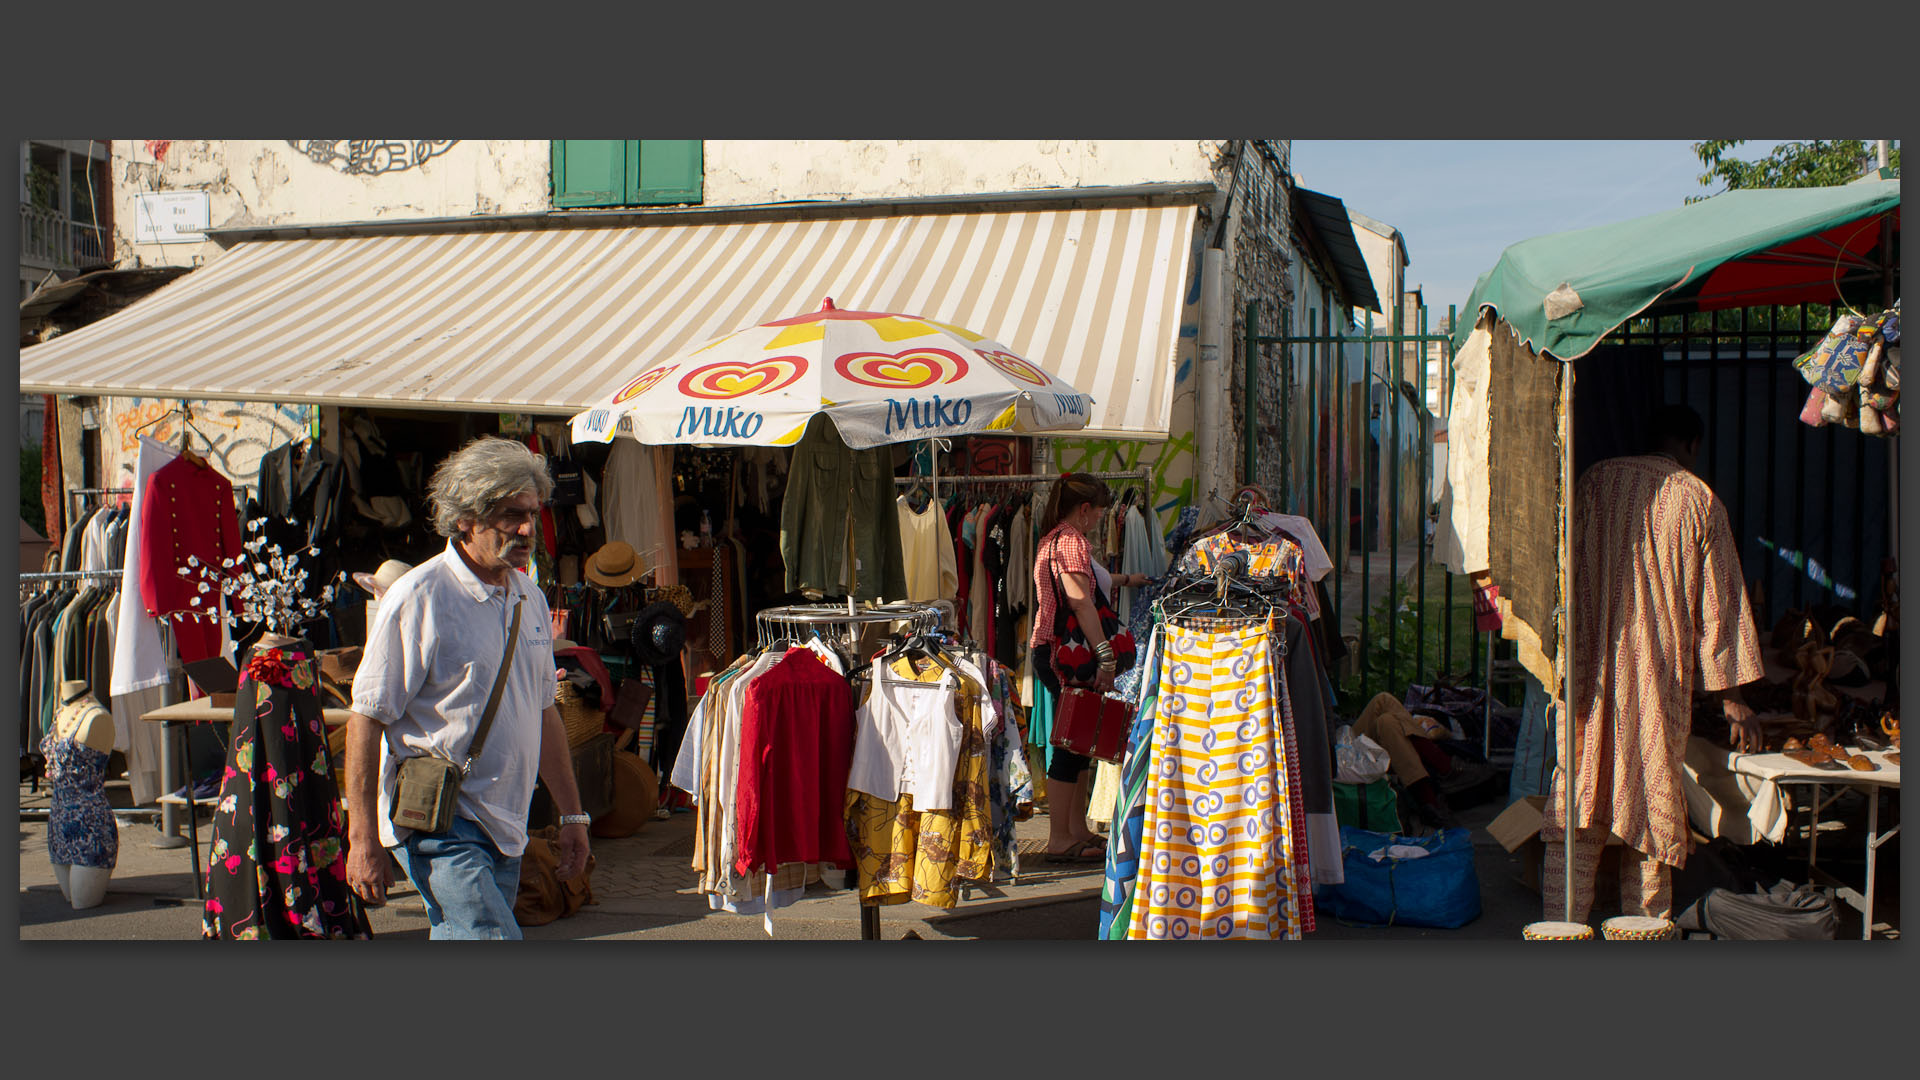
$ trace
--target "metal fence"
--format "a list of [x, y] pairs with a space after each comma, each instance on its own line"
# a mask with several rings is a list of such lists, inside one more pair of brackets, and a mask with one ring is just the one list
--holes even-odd
[[[1480, 674], [1480, 654], [1456, 627], [1457, 615], [1471, 609], [1465, 586], [1444, 570], [1438, 597], [1428, 592], [1432, 545], [1427, 529], [1434, 475], [1434, 419], [1426, 408], [1429, 351], [1438, 352], [1437, 388], [1442, 415], [1452, 392], [1452, 341], [1446, 333], [1429, 332], [1429, 310], [1419, 308], [1414, 328], [1404, 327], [1398, 310], [1387, 327], [1376, 327], [1370, 312], [1356, 334], [1345, 325], [1344, 314], [1309, 309], [1307, 333], [1295, 333], [1289, 316], [1276, 335], [1263, 335], [1255, 307], [1247, 306], [1244, 338], [1258, 351], [1262, 378], [1280, 379], [1281, 482], [1275, 494], [1281, 505], [1309, 519], [1332, 555], [1336, 570], [1328, 587], [1336, 626], [1353, 622], [1357, 648], [1346, 702], [1362, 703], [1374, 692], [1444, 675], [1471, 680]], [[1375, 598], [1376, 570], [1383, 560], [1387, 573]], [[1414, 549], [1403, 566], [1401, 548]], [[1429, 653], [1430, 629], [1438, 634]]]
[[[1432, 547], [1421, 520], [1411, 566], [1401, 564], [1403, 516], [1412, 505], [1424, 519], [1431, 501], [1436, 444], [1420, 418], [1427, 412], [1390, 388], [1425, 385], [1425, 356], [1438, 352], [1438, 412], [1445, 417], [1453, 391], [1452, 338], [1429, 330], [1429, 312], [1422, 308], [1410, 333], [1397, 319], [1381, 330], [1368, 318], [1355, 332], [1334, 324], [1335, 313], [1310, 311], [1305, 334], [1284, 321], [1277, 334], [1265, 334], [1251, 305], [1245, 313], [1245, 340], [1258, 350], [1260, 377], [1280, 379], [1280, 504], [1310, 520], [1333, 556], [1332, 617], [1357, 640], [1358, 652], [1341, 704], [1345, 712], [1381, 689], [1398, 694], [1410, 683], [1437, 679], [1479, 686], [1512, 667], [1513, 643], [1472, 634], [1470, 586], [1441, 568], [1437, 593], [1428, 592]], [[1787, 611], [1827, 603], [1868, 618], [1877, 610], [1881, 562], [1890, 555], [1896, 477], [1892, 441], [1835, 426], [1814, 429], [1797, 418], [1809, 389], [1790, 362], [1820, 341], [1839, 311], [1816, 305], [1632, 319], [1579, 364], [1613, 365], [1635, 349], [1649, 364], [1648, 403], [1686, 402], [1702, 414], [1708, 431], [1697, 467], [1729, 509], [1747, 582], [1758, 583], [1761, 630]], [[1612, 452], [1628, 452], [1644, 416], [1610, 417], [1625, 432]], [[1589, 423], [1577, 394], [1575, 448], [1581, 451]], [[1372, 417], [1375, 383], [1388, 385], [1386, 416]], [[1381, 599], [1398, 596], [1395, 583], [1404, 583], [1406, 603], [1379, 610]], [[1423, 365], [1418, 375], [1403, 369], [1410, 344]], [[1371, 449], [1395, 447], [1383, 470]], [[1378, 561], [1386, 561], [1386, 583], [1376, 590]], [[1358, 487], [1357, 514], [1346, 499]], [[1585, 405], [1605, 407], [1596, 394]]]
[[1662, 360], [1665, 401], [1689, 403], [1705, 418], [1707, 431], [1697, 466], [1729, 510], [1746, 580], [1759, 583], [1762, 629], [1789, 610], [1829, 604], [1869, 619], [1878, 607], [1881, 561], [1892, 555], [1895, 441], [1834, 425], [1814, 429], [1797, 418], [1810, 389], [1791, 361], [1816, 345], [1845, 309], [1803, 304], [1795, 307], [1739, 309], [1704, 315], [1633, 319], [1605, 343], [1656, 348]]

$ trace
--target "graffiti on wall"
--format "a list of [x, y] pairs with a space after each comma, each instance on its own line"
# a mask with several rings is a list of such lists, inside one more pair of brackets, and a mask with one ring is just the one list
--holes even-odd
[[1094, 439], [1053, 439], [1052, 444], [1057, 470], [1064, 472], [1092, 472], [1150, 470], [1148, 495], [1163, 528], [1170, 532], [1184, 507], [1193, 501], [1197, 457], [1192, 407], [1194, 358], [1197, 353], [1201, 261], [1196, 237], [1196, 252], [1191, 260], [1194, 270], [1184, 302], [1177, 354], [1170, 438], [1164, 442]]
[[192, 449], [213, 464], [220, 473], [236, 483], [255, 483], [261, 459], [268, 451], [308, 434], [317, 407], [308, 405], [199, 400], [186, 402], [192, 415], [190, 428], [178, 411], [179, 399], [109, 398], [103, 401], [102, 440], [104, 474], [120, 482], [123, 464], [129, 476], [138, 456], [141, 435], [177, 447], [184, 432]]
[[375, 175], [415, 168], [448, 151], [459, 140], [285, 140], [293, 149], [312, 160], [351, 175]]

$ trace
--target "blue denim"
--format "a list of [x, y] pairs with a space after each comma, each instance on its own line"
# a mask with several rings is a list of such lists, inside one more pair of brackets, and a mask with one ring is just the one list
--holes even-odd
[[1525, 675], [1525, 694], [1522, 710], [1522, 722], [1517, 738], [1511, 772], [1508, 805], [1530, 795], [1550, 795], [1557, 751], [1552, 699], [1545, 687], [1529, 673]]
[[475, 821], [458, 816], [445, 834], [433, 835], [412, 832], [401, 846], [392, 850], [423, 899], [429, 916], [429, 940], [519, 940], [523, 936], [512, 912], [518, 888], [521, 858], [503, 856]]

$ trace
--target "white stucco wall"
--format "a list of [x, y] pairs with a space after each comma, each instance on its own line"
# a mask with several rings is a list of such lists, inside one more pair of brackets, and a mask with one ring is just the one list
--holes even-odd
[[118, 265], [190, 265], [217, 257], [220, 248], [214, 243], [135, 244], [135, 197], [145, 192], [207, 191], [210, 227], [525, 213], [549, 208], [549, 143], [529, 140], [465, 140], [427, 146], [408, 140], [395, 140], [367, 160], [353, 164], [340, 145], [317, 145], [311, 140], [113, 140], [115, 249]]
[[[141, 193], [206, 191], [211, 227], [534, 213], [550, 210], [551, 144], [545, 140], [467, 140], [429, 144], [396, 139], [355, 163], [346, 144], [295, 140], [113, 140], [115, 250], [120, 265], [193, 265], [218, 257], [213, 243], [135, 243], [135, 197]], [[726, 206], [783, 201], [865, 199], [1212, 180], [1218, 140], [708, 140], [703, 145], [703, 206]]]
[[810, 199], [871, 199], [1048, 188], [1212, 181], [1212, 153], [1218, 142], [1207, 140], [786, 140], [740, 141], [710, 140], [703, 145], [706, 205], [731, 205]]

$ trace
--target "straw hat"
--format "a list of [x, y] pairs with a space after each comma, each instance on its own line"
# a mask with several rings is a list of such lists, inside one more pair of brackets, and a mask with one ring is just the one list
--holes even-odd
[[411, 564], [399, 560], [389, 559], [382, 563], [374, 573], [357, 572], [352, 575], [355, 582], [377, 600], [381, 598], [401, 576], [413, 569]]
[[630, 544], [620, 541], [613, 541], [604, 545], [587, 560], [584, 572], [590, 582], [604, 587], [615, 588], [631, 585], [648, 570]]

